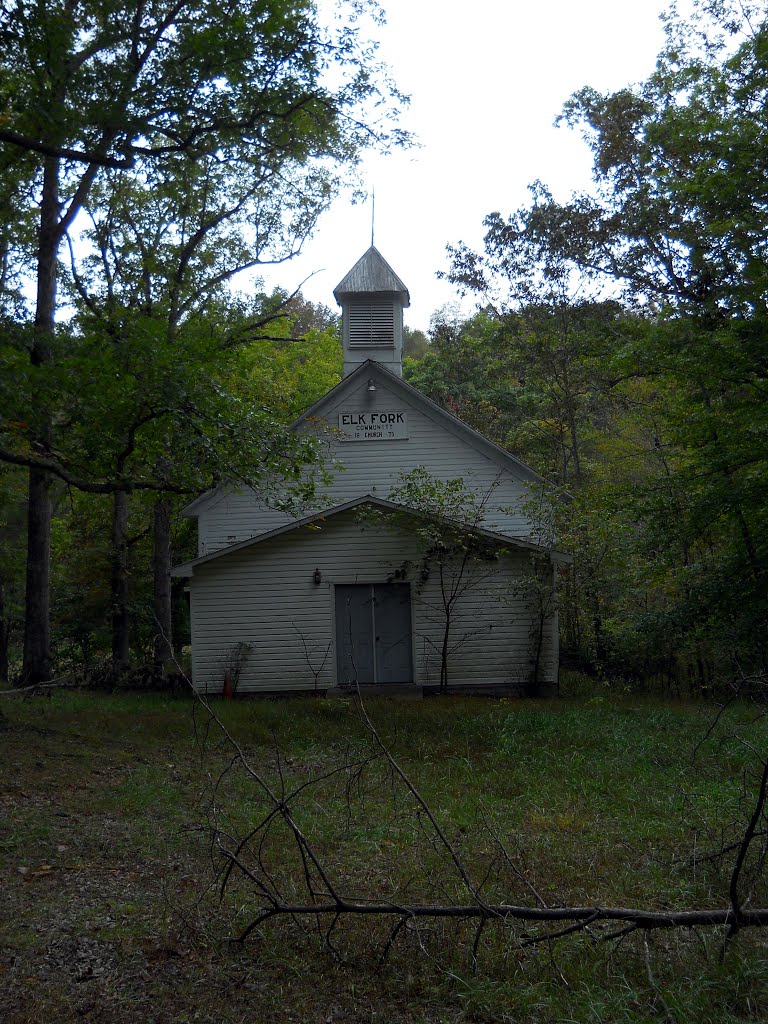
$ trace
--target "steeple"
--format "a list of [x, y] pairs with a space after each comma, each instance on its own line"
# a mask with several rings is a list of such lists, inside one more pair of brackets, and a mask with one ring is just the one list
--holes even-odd
[[381, 363], [398, 376], [402, 376], [403, 309], [410, 305], [410, 296], [407, 288], [374, 246], [372, 245], [334, 289], [334, 297], [342, 309], [342, 338], [345, 376], [366, 360], [371, 359]]

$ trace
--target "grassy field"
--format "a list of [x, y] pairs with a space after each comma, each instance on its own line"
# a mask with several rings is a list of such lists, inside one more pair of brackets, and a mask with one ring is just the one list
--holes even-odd
[[[721, 960], [723, 934], [712, 931], [659, 931], [606, 941], [604, 928], [527, 946], [532, 928], [487, 926], [473, 956], [474, 928], [466, 924], [427, 924], [419, 930], [404, 928], [383, 958], [394, 921], [341, 920], [329, 937], [309, 920], [268, 921], [242, 945], [231, 941], [256, 915], [260, 902], [253, 884], [240, 875], [219, 895], [222, 862], [210, 830], [241, 838], [270, 808], [220, 732], [186, 700], [154, 696], [71, 694], [3, 701], [0, 846], [4, 884], [0, 931], [0, 1021], [185, 1022], [431, 1022], [731, 1022], [768, 1020], [768, 935], [742, 932]], [[449, 698], [413, 702], [370, 701], [365, 705], [386, 743], [425, 797], [488, 900], [665, 908], [724, 907], [731, 859], [709, 856], [735, 837], [754, 797], [750, 749], [768, 748], [768, 729], [750, 707], [733, 708], [702, 743], [714, 715], [713, 707], [624, 700], [530, 702]], [[467, 900], [452, 864], [410, 794], [379, 759], [360, 771], [341, 771], [304, 789], [291, 808], [335, 883], [345, 894], [396, 902]], [[371, 753], [371, 740], [351, 700], [218, 701], [215, 708], [253, 766], [277, 793], [285, 792]], [[263, 865], [282, 893], [302, 895], [303, 870], [289, 836], [278, 820], [242, 853], [251, 866]], [[764, 887], [757, 885], [754, 905], [768, 905]]]

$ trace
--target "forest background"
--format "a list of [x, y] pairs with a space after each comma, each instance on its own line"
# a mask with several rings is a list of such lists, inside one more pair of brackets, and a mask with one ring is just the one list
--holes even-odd
[[[281, 291], [241, 295], [231, 286], [239, 271], [295, 253], [364, 146], [408, 144], [393, 122], [401, 99], [360, 34], [346, 27], [332, 40], [305, 3], [274, 3], [253, 45], [258, 4], [222, 25], [220, 13], [201, 5], [4, 4], [0, 25], [5, 57], [0, 145], [2, 331], [0, 352], [0, 675], [24, 682], [75, 672], [98, 678], [157, 679], [188, 637], [183, 590], [170, 591], [168, 566], [194, 554], [192, 527], [177, 511], [201, 490], [225, 477], [250, 486], [278, 480], [283, 500], [306, 508], [324, 471], [320, 452], [287, 430], [291, 420], [341, 378], [341, 356], [335, 312]], [[575, 556], [559, 577], [563, 664], [612, 685], [699, 694], [765, 673], [768, 614], [768, 452], [766, 306], [768, 24], [761, 6], [701, 0], [689, 21], [670, 11], [656, 71], [640, 86], [602, 95], [586, 87], [565, 103], [563, 121], [582, 132], [593, 153], [593, 188], [558, 204], [542, 182], [532, 185], [530, 203], [510, 215], [488, 214], [483, 252], [452, 244], [445, 277], [479, 304], [469, 319], [445, 308], [434, 315], [428, 336], [407, 331], [405, 379], [535, 468], [563, 498], [555, 503], [559, 544]], [[106, 100], [97, 85], [123, 59], [124, 77]]]

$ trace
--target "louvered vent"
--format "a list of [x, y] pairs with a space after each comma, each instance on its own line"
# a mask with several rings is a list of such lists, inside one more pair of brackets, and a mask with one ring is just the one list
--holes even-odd
[[349, 348], [387, 347], [393, 348], [395, 343], [394, 304], [390, 301], [353, 302], [348, 306], [349, 328]]

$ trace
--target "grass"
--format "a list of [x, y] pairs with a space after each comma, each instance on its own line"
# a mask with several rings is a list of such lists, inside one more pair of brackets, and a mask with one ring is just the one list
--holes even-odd
[[[252, 886], [237, 878], [220, 901], [212, 887], [218, 867], [207, 833], [214, 779], [218, 825], [242, 835], [267, 806], [214, 727], [209, 731], [188, 700], [150, 696], [68, 693], [46, 698], [4, 700], [8, 722], [0, 737], [3, 774], [0, 856], [7, 895], [0, 933], [0, 1018], [12, 1024], [41, 1021], [121, 1021], [438, 1022], [686, 1022], [727, 1024], [768, 1018], [766, 936], [742, 932], [721, 963], [722, 934], [659, 932], [609, 943], [580, 933], [554, 945], [519, 948], [527, 929], [486, 928], [473, 964], [471, 927], [435, 924], [419, 934], [404, 931], [382, 963], [388, 927], [365, 920], [342, 921], [332, 934], [333, 951], [312, 927], [288, 921], [269, 923], [243, 947], [230, 942], [259, 907]], [[428, 801], [490, 901], [532, 902], [534, 888], [550, 905], [579, 903], [660, 907], [724, 906], [729, 862], [700, 859], [731, 839], [750, 810], [753, 768], [743, 735], [756, 750], [768, 747], [768, 729], [748, 706], [734, 708], [703, 743], [714, 709], [701, 705], [609, 698], [536, 702], [448, 698], [414, 702], [370, 701], [367, 708], [388, 745]], [[296, 817], [344, 891], [381, 900], [466, 900], [453, 869], [406, 793], [379, 762], [353, 780], [342, 774], [310, 788], [295, 806]], [[275, 789], [304, 783], [366, 747], [368, 736], [350, 701], [285, 700], [217, 703], [217, 710], [251, 761]], [[275, 826], [261, 852], [283, 891], [301, 893], [301, 868], [284, 831]], [[496, 838], [503, 839], [509, 858], [501, 857]], [[760, 884], [754, 902], [768, 904]]]

